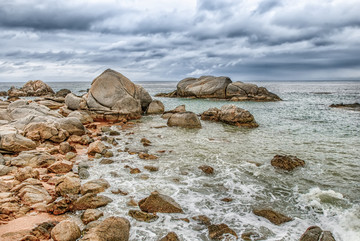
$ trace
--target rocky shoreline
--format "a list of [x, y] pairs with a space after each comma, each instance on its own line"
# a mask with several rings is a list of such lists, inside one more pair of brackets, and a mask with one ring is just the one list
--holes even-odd
[[[185, 106], [180, 106], [173, 110], [164, 112], [164, 106], [160, 101], [152, 99], [145, 89], [135, 85], [123, 75], [112, 70], [107, 70], [94, 80], [88, 93], [80, 97], [66, 91], [62, 94], [51, 91], [41, 92], [43, 97], [30, 101], [22, 99], [14, 101], [0, 101], [0, 152], [4, 154], [0, 155], [0, 240], [129, 240], [131, 227], [128, 219], [132, 218], [140, 222], [151, 222], [157, 219], [156, 213], [184, 213], [183, 208], [171, 197], [162, 194], [160, 190], [155, 190], [146, 197], [138, 201], [131, 199], [128, 204], [135, 207], [128, 212], [128, 217], [105, 216], [98, 208], [108, 205], [113, 200], [101, 193], [110, 188], [114, 194], [127, 195], [123, 190], [113, 188], [109, 182], [102, 178], [91, 180], [88, 170], [94, 161], [105, 165], [113, 162], [113, 158], [116, 154], [110, 150], [117, 145], [119, 132], [110, 127], [115, 126], [121, 130], [130, 130], [136, 124], [130, 120], [138, 119], [145, 114], [162, 114], [163, 118], [168, 119], [167, 126], [177, 126], [187, 128], [201, 128], [201, 122], [196, 114], [185, 110]], [[201, 120], [218, 121], [240, 127], [257, 127], [258, 125], [250, 112], [231, 105], [227, 105], [219, 109], [213, 108], [201, 114]], [[238, 239], [240, 235], [224, 223], [215, 224], [205, 215], [184, 218], [185, 222], [195, 221], [207, 228], [209, 238], [215, 240], [226, 238]], [[270, 162], [273, 166], [286, 172], [305, 166], [304, 161], [292, 156], [277, 156]], [[291, 221], [291, 218], [273, 210], [265, 209], [254, 209], [252, 214], [265, 218], [276, 225]], [[318, 240], [321, 236], [324, 241], [335, 240], [328, 231], [323, 231], [318, 227], [310, 227], [299, 240], [305, 241]], [[139, 159], [152, 160], [157, 159], [157, 155], [135, 150], [118, 150], [138, 155]], [[36, 86], [26, 93], [26, 88], [21, 89], [26, 94], [17, 96], [33, 96], [37, 89], [48, 89], [36, 81]], [[176, 233], [171, 232], [164, 237], [158, 237], [159, 240], [181, 240]], [[242, 233], [241, 238], [246, 241], [256, 238], [257, 233]], [[207, 175], [213, 175], [214, 169], [210, 166], [198, 166]], [[152, 145], [151, 141], [144, 138], [140, 141], [144, 146]], [[156, 166], [147, 165], [145, 169], [154, 172], [158, 170]], [[139, 169], [128, 166], [130, 173], [140, 173]], [[78, 220], [71, 217], [70, 213], [78, 216]]]

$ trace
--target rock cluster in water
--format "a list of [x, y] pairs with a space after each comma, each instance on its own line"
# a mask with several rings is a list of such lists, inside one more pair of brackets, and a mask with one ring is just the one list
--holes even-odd
[[282, 99], [275, 94], [270, 92], [264, 87], [259, 87], [254, 84], [239, 82], [241, 81], [234, 82], [228, 77], [201, 76], [200, 78], [186, 78], [180, 81], [177, 85], [177, 89], [170, 93], [162, 93], [155, 95], [161, 97], [179, 97], [202, 98], [228, 99], [232, 101], [279, 101]]

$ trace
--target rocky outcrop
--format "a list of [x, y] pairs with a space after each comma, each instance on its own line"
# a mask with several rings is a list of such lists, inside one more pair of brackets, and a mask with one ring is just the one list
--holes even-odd
[[204, 120], [223, 122], [224, 123], [241, 127], [246, 127], [251, 128], [258, 127], [258, 125], [255, 120], [252, 114], [248, 111], [234, 105], [225, 105], [220, 108], [222, 109], [215, 108], [211, 108], [201, 114], [201, 119]]
[[304, 161], [300, 159], [295, 156], [287, 155], [275, 155], [273, 159], [271, 161], [271, 165], [275, 167], [289, 171], [291, 171], [296, 168], [305, 166], [305, 161]]
[[80, 240], [83, 241], [101, 241], [105, 240], [128, 241], [129, 239], [130, 227], [130, 223], [127, 219], [119, 217], [109, 217], [93, 228], [91, 228], [87, 234]]
[[70, 93], [72, 92], [68, 89], [62, 89], [58, 91], [57, 91], [55, 95], [56, 97], [60, 97], [64, 98]]
[[356, 111], [360, 111], [360, 103], [356, 103], [356, 102], [352, 104], [345, 104], [341, 103], [339, 104], [331, 104], [330, 107], [333, 108], [340, 108]]
[[75, 241], [81, 236], [81, 232], [80, 229], [76, 223], [72, 221], [68, 220], [64, 220], [59, 223], [53, 228], [51, 232], [51, 236], [54, 241]]
[[323, 231], [320, 227], [316, 226], [310, 226], [300, 238], [299, 241], [335, 241], [335, 239], [330, 231]]
[[292, 221], [292, 218], [286, 216], [273, 210], [269, 209], [254, 209], [253, 212], [255, 215], [263, 217], [267, 219], [274, 224], [279, 225], [286, 222]]
[[46, 84], [42, 81], [41, 80], [37, 80], [35, 81], [28, 81], [28, 82], [24, 84], [24, 86], [18, 89], [19, 88], [12, 87], [8, 90], [7, 95], [10, 97], [31, 96], [38, 96], [53, 95], [55, 94], [51, 87]]
[[181, 112], [179, 113], [175, 113], [170, 116], [167, 122], [167, 125], [171, 127], [176, 126], [181, 127], [193, 129], [191, 128], [201, 128], [201, 124], [199, 119], [195, 113], [191, 112]]
[[170, 93], [161, 93], [154, 96], [163, 97], [180, 97], [201, 98], [205, 98], [228, 99], [232, 101], [278, 101], [282, 99], [275, 94], [270, 92], [264, 87], [259, 87], [254, 84], [239, 82], [241, 81], [234, 82], [228, 77], [203, 76], [199, 78], [187, 78], [180, 81], [177, 86], [177, 90]]
[[138, 205], [142, 211], [150, 213], [160, 212], [161, 213], [183, 213], [183, 211], [178, 203], [175, 202], [171, 197], [161, 194], [156, 191], [153, 191], [150, 196], [144, 199], [140, 200]]

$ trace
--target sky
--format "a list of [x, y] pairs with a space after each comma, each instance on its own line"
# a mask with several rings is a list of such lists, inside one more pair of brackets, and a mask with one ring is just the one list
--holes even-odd
[[228, 76], [234, 81], [319, 80], [360, 80], [360, 0], [352, 0], [190, 0], [6, 0], [0, 0], [0, 82], [13, 82], [40, 79], [46, 82], [55, 81], [91, 81], [106, 69], [111, 68], [123, 74], [134, 81], [178, 81], [187, 77], [199, 77], [203, 75]]

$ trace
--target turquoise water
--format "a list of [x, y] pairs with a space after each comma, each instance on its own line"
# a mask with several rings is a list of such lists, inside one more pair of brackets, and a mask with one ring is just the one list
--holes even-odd
[[[132, 130], [121, 131], [119, 143], [113, 150], [128, 148], [144, 150], [159, 156], [158, 160], [151, 161], [141, 160], [136, 156], [121, 152], [114, 158], [116, 163], [108, 165], [100, 165], [97, 161], [91, 162], [91, 178], [106, 178], [114, 188], [119, 188], [129, 192], [129, 196], [112, 195], [109, 188], [105, 194], [114, 199], [113, 203], [101, 209], [108, 215], [116, 215], [127, 216], [128, 209], [134, 209], [125, 204], [132, 196], [137, 201], [147, 196], [155, 190], [172, 197], [183, 207], [185, 214], [158, 214], [160, 218], [152, 223], [140, 223], [129, 217], [131, 224], [131, 240], [156, 240], [170, 231], [174, 231], [184, 240], [208, 240], [207, 230], [192, 221], [188, 223], [176, 219], [204, 214], [211, 218], [214, 223], [226, 223], [240, 235], [244, 232], [255, 232], [265, 240], [298, 240], [301, 235], [309, 226], [316, 225], [332, 232], [337, 240], [350, 241], [360, 240], [360, 116], [360, 112], [329, 108], [329, 104], [360, 102], [360, 82], [266, 82], [258, 84], [279, 95], [284, 100], [280, 102], [235, 102], [170, 98], [159, 98], [168, 110], [182, 104], [186, 104], [186, 109], [199, 114], [211, 107], [220, 107], [225, 104], [234, 104], [250, 111], [260, 126], [255, 129], [243, 129], [218, 123], [202, 122], [202, 130], [187, 130], [179, 128], [156, 128], [167, 123], [158, 116], [144, 116]], [[289, 173], [274, 169], [269, 162], [275, 154], [291, 154], [305, 160], [306, 166]], [[278, 227], [262, 218], [256, 216], [250, 211], [255, 207], [270, 207], [295, 219]], [[152, 95], [161, 92], [169, 92], [175, 89], [176, 82], [142, 82], [141, 84]], [[56, 90], [66, 87], [78, 94], [90, 87], [90, 83], [48, 83]], [[211, 176], [204, 175], [197, 167], [204, 164], [211, 165], [215, 170], [215, 175]], [[154, 165], [159, 167], [159, 172], [149, 173], [143, 167], [144, 165]], [[131, 175], [125, 165], [139, 168], [143, 173]], [[144, 137], [152, 141], [152, 146], [144, 148], [139, 141]], [[226, 197], [232, 198], [233, 202], [225, 203], [220, 200]], [[149, 176], [146, 181], [140, 177], [145, 174]], [[156, 152], [160, 150], [166, 150], [162, 155]], [[114, 172], [118, 173], [117, 178], [110, 174]]]

